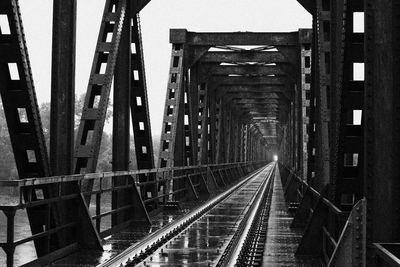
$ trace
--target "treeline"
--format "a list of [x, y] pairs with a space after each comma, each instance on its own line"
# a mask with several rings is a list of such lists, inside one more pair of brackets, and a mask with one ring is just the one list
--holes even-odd
[[[2, 104], [0, 100], [0, 175], [0, 179], [18, 179], [18, 174], [16, 168], [14, 157], [12, 149], [8, 129]], [[112, 134], [104, 131], [103, 134], [100, 149], [97, 167], [97, 172], [104, 172], [111, 171], [112, 167], [111, 163], [112, 159]], [[41, 117], [44, 136], [46, 141], [47, 149], [49, 149], [50, 135], [50, 103], [42, 103], [39, 108]], [[76, 97], [75, 106], [75, 134], [76, 134], [79, 126], [82, 108], [84, 101], [84, 93], [78, 97]], [[130, 155], [131, 156], [130, 163], [130, 169], [136, 169], [136, 164], [134, 142], [133, 136], [131, 136]], [[155, 159], [157, 164], [159, 137], [153, 137]], [[112, 123], [112, 105], [110, 104], [106, 118], [106, 123]]]

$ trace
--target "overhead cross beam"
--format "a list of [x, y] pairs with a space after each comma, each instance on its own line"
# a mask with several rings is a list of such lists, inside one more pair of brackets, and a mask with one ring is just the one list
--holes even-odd
[[256, 51], [242, 51], [240, 52], [208, 52], [202, 57], [201, 62], [206, 63], [214, 63], [227, 62], [236, 63], [240, 62], [245, 63], [249, 62], [266, 63], [266, 64], [271, 63], [289, 63], [288, 59], [280, 52], [272, 51], [264, 51], [260, 52]]
[[224, 95], [228, 93], [236, 94], [237, 93], [258, 93], [271, 94], [275, 93], [274, 97], [279, 98], [281, 94], [282, 95], [286, 97], [287, 99], [291, 99], [291, 94], [290, 89], [287, 88], [281, 84], [282, 85], [273, 85], [251, 84], [240, 84], [242, 85], [236, 84], [230, 85], [224, 84], [226, 85], [221, 85], [217, 87], [216, 88], [218, 96], [220, 96]]
[[270, 75], [285, 75], [285, 72], [284, 72], [279, 68], [275, 66], [261, 65], [219, 65], [214, 67], [210, 67], [210, 68], [209, 72], [213, 75], [231, 75], [229, 74], [236, 75], [257, 75], [261, 76]]
[[282, 80], [277, 77], [263, 76], [258, 77], [236, 76], [225, 76], [223, 77], [212, 77], [216, 84], [217, 83], [221, 85], [277, 85], [279, 86], [283, 85]]
[[190, 32], [185, 29], [170, 29], [170, 43], [185, 43], [192, 46], [213, 46], [236, 45], [260, 45], [281, 46], [297, 46], [299, 42], [298, 32], [280, 33], [279, 32], [273, 33], [238, 32], [226, 33], [202, 33]]

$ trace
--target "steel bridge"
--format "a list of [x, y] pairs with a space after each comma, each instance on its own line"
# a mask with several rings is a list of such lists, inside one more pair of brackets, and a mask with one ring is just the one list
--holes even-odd
[[[170, 30], [171, 56], [158, 160], [155, 164], [146, 85], [139, 13], [151, 0], [106, 0], [78, 132], [74, 134], [74, 124], [76, 0], [54, 0], [50, 140], [48, 154], [39, 112], [18, 0], [0, 0], [0, 91], [19, 179], [0, 181], [1, 189], [8, 188], [15, 194], [0, 206], [3, 217], [0, 234], [1, 266], [218, 266], [400, 266], [400, 77], [400, 22], [400, 2], [395, 0], [297, 0], [313, 17], [313, 27], [292, 32], [194, 32], [184, 29]], [[95, 173], [111, 89], [113, 94], [112, 172]], [[27, 213], [29, 233], [21, 239], [15, 232], [18, 225], [16, 218], [21, 211]], [[129, 170], [131, 124], [133, 131], [137, 170]], [[20, 261], [30, 246], [35, 248], [34, 257], [27, 262]], [[357, 16], [365, 20], [361, 28], [354, 25]]]

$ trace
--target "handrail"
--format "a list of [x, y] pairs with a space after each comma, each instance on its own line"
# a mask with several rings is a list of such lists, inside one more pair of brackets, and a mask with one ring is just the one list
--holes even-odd
[[[304, 202], [306, 206], [302, 208], [302, 210], [319, 209], [323, 208], [327, 210], [331, 215], [336, 217], [339, 223], [349, 213], [342, 210], [333, 203], [328, 199], [324, 197], [316, 190], [292, 170], [285, 165], [281, 164], [289, 173], [288, 176], [291, 175], [291, 180], [286, 181], [288, 189], [291, 186], [296, 186], [300, 187], [295, 190], [295, 194], [299, 194], [298, 190], [299, 191], [303, 190], [302, 197], [308, 197], [313, 201], [308, 201]], [[327, 225], [323, 224], [320, 230], [323, 236], [322, 253], [323, 258], [328, 261], [332, 254], [334, 250], [326, 248], [334, 248], [337, 246], [340, 237], [336, 234], [342, 232], [344, 225], [339, 224], [332, 229], [331, 230], [332, 226]], [[299, 218], [305, 217], [304, 215], [300, 215]]]
[[[186, 200], [191, 193], [196, 199], [198, 194], [211, 192], [207, 187], [207, 183], [214, 181], [215, 186], [225, 186], [255, 170], [266, 162], [261, 161], [257, 162], [243, 162], [169, 168], [165, 168], [98, 173], [58, 176], [39, 178], [29, 178], [21, 180], [0, 181], [0, 186], [6, 186], [18, 190], [13, 195], [14, 200], [4, 204], [0, 203], [0, 210], [7, 216], [7, 243], [0, 243], [0, 248], [7, 252], [7, 263], [12, 263], [14, 251], [16, 247], [30, 241], [40, 238], [48, 238], [72, 227], [78, 227], [78, 218], [71, 223], [60, 224], [52, 228], [48, 228], [36, 235], [32, 235], [20, 240], [13, 239], [15, 211], [31, 207], [56, 205], [60, 202], [70, 201], [88, 195], [95, 196], [96, 200], [93, 204], [96, 210], [89, 216], [96, 227], [95, 231], [102, 237], [109, 235], [119, 229], [120, 225], [124, 225], [133, 220], [132, 218], [117, 225], [104, 227], [103, 218], [123, 213], [135, 208], [133, 202], [105, 211], [100, 209], [103, 196], [110, 197], [113, 192], [124, 190], [133, 190], [134, 194], [138, 194], [138, 201], [146, 214], [161, 205], [167, 205], [169, 200], [176, 201]], [[44, 199], [32, 199], [28, 196], [36, 190], [47, 184], [54, 184], [56, 189], [55, 195]], [[76, 192], [64, 193], [62, 189], [63, 183], [76, 182], [80, 191]], [[94, 180], [98, 185], [91, 191], [82, 191], [81, 185], [84, 180]], [[149, 195], [148, 185], [158, 184], [164, 187]], [[113, 181], [119, 177], [127, 177], [122, 184], [115, 185]], [[152, 176], [156, 176], [156, 179], [148, 180]], [[22, 196], [28, 194], [27, 200]], [[177, 181], [177, 186], [171, 186]], [[207, 179], [209, 172], [211, 179]], [[214, 175], [219, 178], [214, 180]]]
[[0, 187], [16, 187], [33, 186], [49, 184], [60, 183], [64, 183], [77, 181], [78, 182], [86, 180], [105, 178], [109, 178], [117, 176], [122, 176], [135, 175], [156, 173], [172, 171], [177, 171], [192, 170], [204, 168], [205, 169], [215, 167], [236, 166], [234, 165], [255, 164], [260, 163], [265, 161], [258, 162], [248, 162], [226, 163], [220, 164], [200, 165], [196, 166], [174, 167], [159, 168], [149, 169], [136, 170], [124, 171], [108, 172], [98, 173], [80, 174], [68, 175], [57, 176], [43, 177], [36, 177], [14, 180], [0, 180]]
[[326, 198], [321, 196], [321, 194], [311, 186], [293, 171], [286, 166], [282, 164], [279, 164], [284, 167], [293, 175], [297, 182], [301, 183], [311, 192], [313, 196], [317, 198], [321, 198], [321, 201], [333, 212], [338, 215], [341, 215], [345, 213], [345, 212], [340, 209], [329, 200]]
[[374, 250], [375, 248], [377, 258], [387, 264], [386, 266], [399, 267], [400, 265], [400, 258], [396, 255], [395, 255], [386, 247], [389, 246], [396, 246], [400, 248], [400, 243], [374, 243]]

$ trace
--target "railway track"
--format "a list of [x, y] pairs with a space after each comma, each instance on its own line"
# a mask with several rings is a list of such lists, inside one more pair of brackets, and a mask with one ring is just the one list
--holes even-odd
[[275, 163], [272, 163], [255, 173], [225, 192], [207, 202], [186, 215], [147, 237], [140, 242], [128, 248], [122, 253], [99, 266], [99, 267], [114, 266], [227, 266], [245, 266], [255, 266], [260, 263], [266, 231], [266, 224], [268, 217], [268, 198], [270, 198], [275, 168]]

